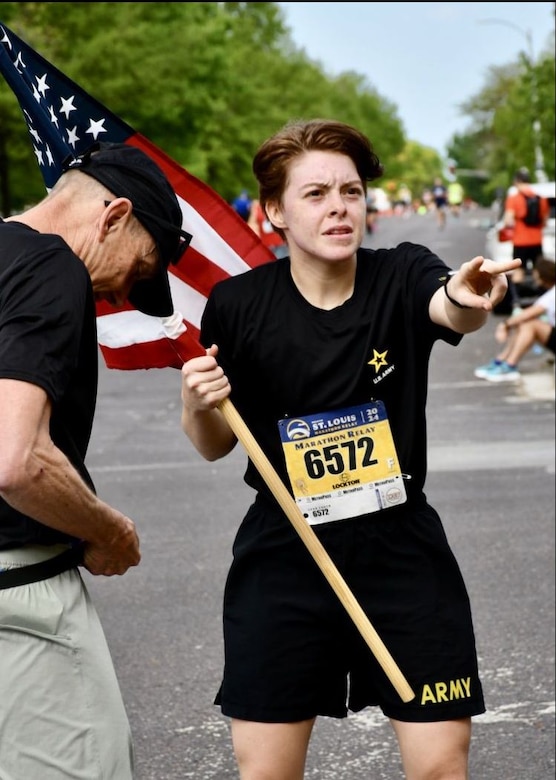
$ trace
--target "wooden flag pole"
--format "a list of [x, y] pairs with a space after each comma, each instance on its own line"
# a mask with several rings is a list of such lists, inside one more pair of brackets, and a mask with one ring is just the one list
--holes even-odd
[[279, 477], [229, 398], [225, 398], [218, 406], [230, 426], [269, 487], [276, 499], [298, 533], [379, 663], [403, 701], [408, 702], [415, 698], [415, 694], [346, 583], [340, 574], [308, 522], [304, 518], [299, 508]]

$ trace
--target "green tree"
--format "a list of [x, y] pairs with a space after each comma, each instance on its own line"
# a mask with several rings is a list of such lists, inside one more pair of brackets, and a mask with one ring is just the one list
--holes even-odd
[[488, 145], [482, 130], [476, 133], [456, 134], [453, 138], [448, 150], [449, 156], [455, 163], [455, 175], [464, 188], [465, 196], [477, 203], [484, 205], [491, 205], [493, 198], [493, 194], [486, 186], [490, 179], [490, 174], [488, 170], [486, 152]]
[[[356, 73], [330, 77], [293, 44], [278, 3], [0, 3], [0, 19], [76, 83], [229, 200], [242, 188], [255, 189], [250, 160], [261, 141], [293, 116], [322, 116], [356, 123], [380, 144], [381, 156], [394, 157], [404, 144], [403, 130], [394, 106], [384, 99]], [[44, 194], [39, 174], [26, 134], [16, 129], [24, 127], [19, 108], [7, 85], [0, 83], [0, 149], [6, 149], [2, 191], [9, 191], [15, 208]]]
[[[251, 169], [252, 156], [261, 141], [294, 116], [333, 118], [355, 124], [369, 135], [385, 168], [385, 178], [396, 188], [402, 180], [416, 193], [444, 169], [438, 153], [408, 140], [396, 106], [382, 96], [362, 75], [349, 71], [333, 76], [294, 45], [280, 5], [271, 2], [213, 3], [22, 3], [0, 3], [0, 19], [71, 79], [229, 201], [244, 187], [254, 194], [256, 186]], [[489, 70], [483, 88], [460, 105], [461, 113], [472, 120], [470, 132], [453, 137], [447, 153], [457, 161], [458, 169], [475, 172], [465, 180], [466, 192], [480, 202], [489, 203], [497, 188], [507, 186], [516, 166], [535, 167], [534, 118], [540, 122], [540, 141], [547, 175], [554, 179], [554, 47], [532, 65], [523, 54], [517, 62]], [[0, 210], [16, 210], [44, 195], [44, 188], [17, 101], [6, 83], [0, 81]]]
[[425, 189], [430, 189], [435, 176], [442, 174], [443, 162], [437, 151], [429, 147], [425, 147], [413, 141], [408, 141], [401, 152], [397, 156], [395, 163], [392, 167], [391, 172], [395, 182], [394, 192], [401, 182], [405, 183], [411, 192], [414, 199], [420, 199]]
[[[467, 136], [459, 137], [450, 147], [450, 155], [456, 159], [463, 143], [466, 150], [465, 158], [468, 167], [487, 171], [489, 175], [483, 187], [484, 199], [493, 198], [497, 190], [509, 186], [516, 168], [523, 166], [535, 171], [535, 147], [539, 142], [544, 160], [544, 169], [548, 178], [553, 180], [555, 175], [554, 119], [555, 113], [555, 85], [554, 54], [546, 53], [533, 67], [522, 56], [517, 62], [501, 67], [493, 67], [489, 69], [484, 87], [476, 94], [460, 105], [460, 109], [471, 120], [471, 129]], [[536, 119], [540, 124], [540, 137], [535, 136], [534, 125]]]

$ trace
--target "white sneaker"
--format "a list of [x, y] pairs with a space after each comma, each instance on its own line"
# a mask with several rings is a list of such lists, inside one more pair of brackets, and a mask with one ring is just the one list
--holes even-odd
[[498, 365], [494, 359], [493, 359], [488, 363], [478, 367], [474, 371], [474, 376], [481, 379], [485, 379], [487, 376], [490, 370]]
[[487, 381], [496, 383], [503, 382], [515, 382], [520, 380], [521, 376], [519, 371], [514, 367], [509, 366], [507, 363], [502, 363], [494, 366], [488, 371], [484, 377]]

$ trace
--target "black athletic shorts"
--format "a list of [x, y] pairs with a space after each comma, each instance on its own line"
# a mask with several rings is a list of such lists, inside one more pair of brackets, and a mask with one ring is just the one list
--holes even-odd
[[456, 719], [483, 713], [485, 708], [477, 666], [476, 647], [467, 591], [436, 511], [427, 505], [398, 507], [358, 518], [313, 527], [333, 562], [416, 695], [412, 701], [404, 703], [290, 521], [266, 499], [258, 498], [249, 510], [234, 541], [234, 558], [226, 581], [223, 615], [225, 662], [222, 684], [215, 700], [225, 716], [258, 722], [293, 722], [321, 715], [342, 718], [369, 705], [379, 705], [385, 715], [402, 721], [427, 722]]

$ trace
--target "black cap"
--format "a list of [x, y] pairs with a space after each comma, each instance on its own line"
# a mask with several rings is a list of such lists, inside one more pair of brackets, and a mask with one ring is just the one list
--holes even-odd
[[117, 197], [125, 197], [131, 201], [134, 214], [155, 241], [160, 259], [159, 272], [153, 278], [136, 282], [130, 291], [129, 300], [138, 310], [150, 315], [164, 317], [174, 313], [167, 270], [170, 263], [176, 263], [191, 241], [191, 235], [182, 230], [182, 213], [175, 192], [160, 167], [141, 149], [126, 144], [100, 143], [92, 147], [83, 155], [64, 162], [64, 170], [77, 169], [99, 181]]

